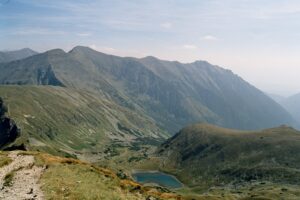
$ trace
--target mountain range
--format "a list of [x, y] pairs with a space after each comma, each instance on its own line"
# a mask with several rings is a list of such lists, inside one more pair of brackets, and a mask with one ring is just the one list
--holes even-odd
[[[17, 149], [35, 151], [18, 153], [33, 156], [35, 167], [47, 166], [41, 179], [44, 184], [42, 189], [49, 198], [65, 196], [87, 198], [91, 194], [95, 199], [98, 194], [90, 192], [90, 188], [95, 188], [94, 179], [104, 191], [119, 190], [111, 195], [117, 198], [125, 193], [132, 199], [150, 199], [154, 196], [166, 195], [172, 199], [288, 199], [299, 195], [300, 142], [300, 132], [289, 126], [296, 125], [297, 113], [290, 112], [297, 106], [298, 96], [291, 98], [290, 108], [277, 99], [277, 102], [229, 70], [211, 64], [205, 61], [198, 61], [191, 63], [161, 60], [150, 56], [144, 58], [122, 57], [101, 53], [87, 47], [78, 46], [67, 52], [57, 48], [40, 54], [26, 48], [17, 52], [5, 52], [0, 55], [12, 55], [0, 60], [0, 141], [0, 149], [9, 150]], [[184, 183], [184, 187], [173, 193], [163, 188], [154, 186], [144, 187], [130, 180], [133, 169], [148, 170], [159, 170], [176, 176]], [[5, 157], [8, 165], [15, 162], [14, 152], [9, 154], [0, 152], [0, 156]], [[107, 167], [119, 173], [111, 173], [114, 179], [106, 179], [108, 171], [97, 166]], [[77, 188], [79, 183], [82, 192], [63, 190], [62, 188]], [[44, 152], [69, 158], [53, 157], [39, 152]], [[93, 162], [97, 167], [75, 159]], [[124, 188], [123, 182], [131, 183]]]
[[119, 105], [135, 111], [140, 111], [153, 119], [159, 127], [173, 134], [186, 125], [198, 122], [206, 122], [230, 128], [247, 129], [258, 129], [271, 127], [283, 124], [294, 124], [293, 119], [283, 108], [259, 90], [230, 71], [203, 61], [197, 61], [189, 64], [160, 60], [154, 57], [136, 58], [114, 56], [101, 53], [86, 47], [78, 46], [67, 53], [60, 49], [56, 49], [8, 63], [0, 63], [0, 85], [48, 85], [89, 91], [100, 97], [113, 101]]

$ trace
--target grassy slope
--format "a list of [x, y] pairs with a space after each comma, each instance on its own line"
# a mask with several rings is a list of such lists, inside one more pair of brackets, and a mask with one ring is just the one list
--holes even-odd
[[159, 151], [162, 156], [169, 155], [164, 164], [173, 169], [183, 169], [180, 173], [182, 178], [187, 181], [188, 179], [190, 185], [206, 184], [211, 185], [232, 183], [240, 181], [263, 180], [270, 180], [278, 182], [282, 181], [288, 183], [298, 183], [297, 179], [300, 175], [299, 169], [300, 167], [300, 133], [292, 128], [282, 127], [255, 132], [246, 132], [219, 128], [209, 125], [201, 124], [188, 127], [184, 129], [177, 135], [164, 144]]
[[66, 198], [71, 199], [105, 199], [109, 200], [114, 199], [129, 199], [145, 199], [150, 196], [157, 197], [162, 200], [164, 199], [207, 200], [218, 200], [216, 199], [233, 200], [237, 199], [246, 200], [250, 199], [263, 200], [271, 200], [275, 199], [296, 200], [300, 194], [300, 187], [298, 186], [286, 184], [276, 184], [268, 182], [253, 183], [235, 188], [213, 187], [204, 194], [198, 194], [187, 188], [172, 193], [165, 191], [160, 188], [144, 187], [127, 179], [120, 180], [111, 170], [101, 168], [76, 160], [50, 156], [47, 154], [39, 154], [41, 153], [35, 155], [37, 165], [47, 166], [45, 171], [41, 178], [42, 188], [46, 195], [47, 199], [62, 199]]
[[20, 154], [31, 155], [35, 155], [35, 165], [44, 167], [45, 169], [41, 177], [40, 182], [42, 186], [42, 191], [44, 192], [46, 199], [92, 199], [115, 200], [141, 200], [151, 196], [162, 200], [173, 199], [181, 200], [180, 196], [170, 192], [163, 191], [163, 188], [144, 187], [128, 179], [121, 179], [113, 172], [107, 169], [98, 167], [78, 160], [52, 156], [48, 154], [44, 154], [35, 152], [20, 152]]
[[120, 143], [129, 145], [138, 138], [153, 138], [159, 140], [166, 137], [166, 134], [157, 127], [154, 122], [140, 113], [131, 111], [117, 105], [112, 102], [96, 96], [91, 93], [67, 88], [46, 86], [0, 86], [0, 96], [2, 96], [9, 109], [9, 115], [15, 120], [22, 131], [22, 135], [15, 143], [25, 143], [31, 150], [39, 150], [63, 155], [67, 152], [72, 153], [70, 154], [95, 151], [94, 152], [104, 151], [106, 145], [112, 143], [116, 144]]
[[187, 194], [209, 192], [209, 194], [217, 193], [222, 195], [237, 195], [244, 198], [254, 196], [259, 197], [265, 197], [265, 199], [276, 199], [283, 196], [287, 199], [297, 199], [300, 190], [299, 186], [300, 168], [300, 132], [289, 127], [283, 126], [276, 128], [259, 131], [242, 131], [225, 129], [206, 124], [198, 124], [183, 129], [176, 135], [163, 144], [158, 150], [156, 155], [149, 159], [149, 162], [145, 162], [139, 167], [146, 169], [157, 169], [171, 173], [175, 175], [189, 187], [181, 190], [180, 193]]
[[[95, 166], [91, 164], [74, 159], [59, 157], [37, 152], [18, 152], [22, 155], [33, 155], [35, 158], [35, 165], [44, 168], [42, 175], [39, 182], [46, 199], [92, 199], [115, 200], [144, 200], [152, 198], [162, 200], [215, 200], [219, 199], [230, 200], [236, 200], [234, 199], [245, 200], [251, 199], [258, 200], [271, 200], [275, 199], [296, 200], [300, 194], [300, 186], [274, 184], [266, 182], [262, 183], [254, 183], [242, 186], [236, 189], [217, 187], [212, 188], [204, 194], [200, 195], [195, 193], [187, 188], [173, 192], [167, 190], [159, 187], [143, 186], [129, 179], [120, 179], [115, 173], [108, 169]], [[0, 152], [0, 158], [7, 158], [7, 152]]]

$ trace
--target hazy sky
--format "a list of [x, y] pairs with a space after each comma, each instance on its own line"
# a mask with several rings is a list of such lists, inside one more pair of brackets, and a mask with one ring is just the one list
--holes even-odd
[[39, 51], [43, 51], [53, 48], [61, 48], [68, 50], [77, 45], [89, 46], [103, 52], [124, 56], [130, 56], [143, 57], [147, 55], [152, 55], [164, 59], [191, 62], [197, 60], [206, 60], [210, 62], [232, 70], [248, 81], [264, 91], [285, 95], [300, 92], [300, 0], [294, 0], [97, 0], [0, 0], [0, 50], [11, 50], [26, 47]]

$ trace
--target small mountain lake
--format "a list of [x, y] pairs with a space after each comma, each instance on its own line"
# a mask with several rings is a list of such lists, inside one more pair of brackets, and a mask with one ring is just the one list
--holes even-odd
[[156, 171], [138, 171], [132, 173], [132, 178], [133, 176], [134, 180], [142, 184], [155, 184], [168, 188], [175, 189], [183, 187], [183, 184], [175, 177], [171, 175], [168, 175], [168, 174]]

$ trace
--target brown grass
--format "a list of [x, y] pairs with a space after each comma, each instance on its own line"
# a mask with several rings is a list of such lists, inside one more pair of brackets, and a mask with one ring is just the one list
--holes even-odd
[[12, 162], [11, 158], [8, 157], [6, 153], [2, 152], [0, 152], [0, 168], [11, 163]]
[[[149, 189], [149, 187], [143, 187], [142, 185], [131, 180], [120, 180], [113, 171], [93, 165], [89, 163], [70, 158], [64, 158], [36, 152], [26, 152], [25, 154], [35, 156], [35, 164], [39, 166], [44, 166], [46, 169], [41, 177], [42, 189], [45, 193], [46, 199], [105, 199], [109, 200], [113, 199], [124, 200], [136, 200], [145, 199], [150, 196], [164, 200], [181, 200], [182, 197], [173, 193], [161, 192], [155, 188]], [[25, 152], [19, 152], [23, 154]]]

